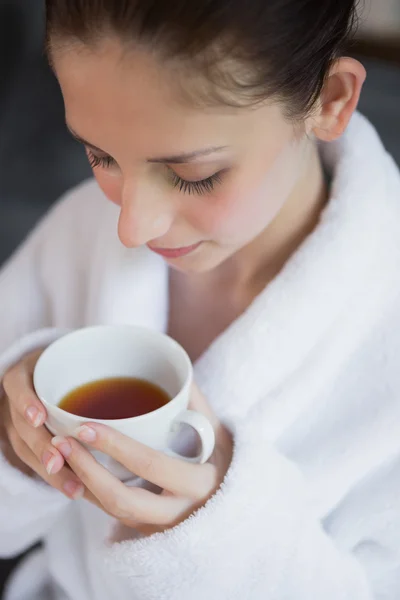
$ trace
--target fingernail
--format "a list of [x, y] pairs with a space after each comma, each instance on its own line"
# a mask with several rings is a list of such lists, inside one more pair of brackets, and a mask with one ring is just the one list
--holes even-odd
[[32, 406], [26, 409], [26, 417], [29, 422], [36, 428], [40, 426], [43, 422], [43, 414], [34, 406]]
[[43, 455], [42, 461], [43, 459], [43, 464], [45, 465], [48, 475], [51, 475], [57, 458], [52, 452], [48, 451]]
[[81, 499], [84, 495], [84, 487], [83, 485], [71, 480], [72, 481], [68, 481], [63, 485], [63, 489], [68, 496], [74, 500]]
[[51, 442], [53, 446], [55, 446], [64, 457], [67, 458], [71, 455], [72, 451], [72, 448], [69, 442], [65, 438], [60, 436], [57, 436], [53, 438]]
[[95, 441], [97, 436], [97, 434], [95, 430], [85, 425], [80, 427], [76, 430], [76, 434], [79, 439], [85, 442], [86, 442], [90, 443]]

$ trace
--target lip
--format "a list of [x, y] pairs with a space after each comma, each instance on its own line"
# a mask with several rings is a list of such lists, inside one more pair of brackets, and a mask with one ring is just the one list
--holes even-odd
[[160, 248], [148, 246], [150, 250], [166, 258], [172, 259], [182, 257], [187, 255], [191, 253], [199, 247], [203, 242], [200, 242], [186, 247], [176, 248]]

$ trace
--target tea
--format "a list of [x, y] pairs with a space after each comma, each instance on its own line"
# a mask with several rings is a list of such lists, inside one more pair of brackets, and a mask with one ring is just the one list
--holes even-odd
[[62, 409], [70, 413], [90, 419], [98, 419], [105, 420], [122, 419], [140, 416], [154, 411], [168, 403], [171, 399], [165, 391], [160, 387], [143, 379], [126, 377], [110, 378], [94, 381], [83, 385], [77, 388], [64, 397], [58, 405]]

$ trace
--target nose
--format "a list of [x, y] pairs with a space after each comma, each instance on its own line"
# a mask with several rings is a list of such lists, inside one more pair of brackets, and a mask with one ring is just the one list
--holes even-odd
[[118, 227], [118, 235], [123, 245], [129, 248], [133, 248], [138, 247], [156, 239], [160, 238], [168, 232], [173, 221], [173, 208], [172, 203], [168, 203], [163, 192], [149, 185], [138, 185], [138, 183], [131, 181], [126, 181], [123, 186], [121, 201], [121, 208]]

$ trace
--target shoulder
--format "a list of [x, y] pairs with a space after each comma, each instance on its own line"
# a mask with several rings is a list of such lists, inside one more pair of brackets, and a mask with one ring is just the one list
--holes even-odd
[[57, 201], [39, 223], [32, 235], [37, 237], [40, 249], [46, 254], [53, 251], [67, 252], [72, 255], [77, 252], [81, 255], [88, 253], [94, 248], [96, 239], [101, 235], [113, 237], [117, 242], [117, 226], [119, 215], [118, 207], [112, 204], [104, 195], [94, 179], [89, 179], [66, 193]]
[[55, 228], [60, 234], [59, 225], [62, 230], [68, 225], [73, 226], [73, 232], [78, 233], [82, 230], [89, 232], [98, 228], [99, 223], [105, 220], [114, 219], [118, 219], [118, 208], [108, 201], [94, 179], [90, 179], [83, 182], [71, 190], [65, 193], [54, 205], [41, 222], [41, 227], [49, 231]]
[[39, 223], [30, 236], [32, 243], [27, 246], [35, 255], [35, 262], [45, 286], [51, 289], [56, 281], [59, 286], [62, 273], [62, 280], [68, 280], [71, 284], [79, 280], [82, 273], [88, 273], [95, 264], [104, 262], [105, 258], [108, 254], [118, 254], [121, 244], [118, 238], [117, 229], [119, 214], [118, 207], [112, 204], [104, 195], [93, 178], [82, 183], [65, 194], [57, 201]]

